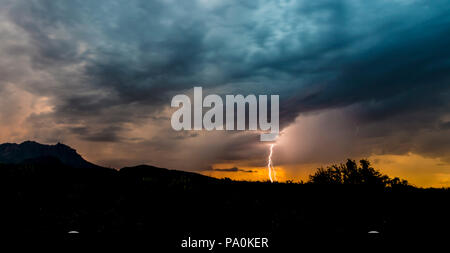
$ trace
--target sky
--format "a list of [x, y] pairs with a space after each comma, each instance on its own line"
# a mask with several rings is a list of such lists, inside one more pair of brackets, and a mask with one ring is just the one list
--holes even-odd
[[267, 180], [266, 162], [269, 151], [268, 143], [259, 142], [259, 133], [247, 131], [175, 131], [170, 127], [171, 99], [175, 94], [191, 94], [193, 86], [202, 86], [205, 94], [276, 94], [280, 96], [280, 124], [282, 132], [274, 147], [273, 161], [280, 180], [304, 180], [315, 168], [352, 159], [370, 158], [374, 167], [389, 175], [402, 177], [419, 186], [450, 187], [450, 14], [450, 2], [405, 0], [351, 1], [318, 0], [314, 1], [272, 1], [166, 0], [50, 1], [0, 0], [0, 142], [19, 142], [30, 140], [51, 144], [62, 142], [74, 148], [88, 160], [100, 165], [117, 168], [145, 163], [175, 169], [200, 172], [207, 175], [253, 180]]

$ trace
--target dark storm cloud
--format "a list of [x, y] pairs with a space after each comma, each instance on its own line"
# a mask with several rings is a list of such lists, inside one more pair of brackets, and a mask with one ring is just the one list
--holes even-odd
[[212, 168], [208, 169], [210, 171], [228, 172], [238, 172], [253, 173], [257, 171], [252, 170], [246, 170], [240, 169], [237, 167], [233, 167], [231, 168], [216, 169]]
[[113, 125], [113, 126], [106, 127], [102, 129], [98, 129], [97, 132], [91, 133], [91, 129], [87, 127], [75, 127], [70, 129], [71, 132], [78, 135], [81, 138], [85, 140], [99, 142], [116, 142], [121, 141], [121, 137], [116, 134], [120, 131], [123, 130], [118, 127]]
[[[375, 136], [389, 136], [382, 145], [390, 142], [392, 150], [406, 152], [412, 149], [432, 155], [448, 154], [450, 150], [445, 145], [430, 147], [436, 136], [421, 135], [404, 145], [397, 144], [401, 133], [415, 134], [431, 129], [442, 135], [448, 133], [449, 92], [450, 54], [450, 5], [445, 1], [281, 1], [82, 1], [5, 1], [1, 17], [16, 27], [16, 33], [26, 37], [26, 43], [19, 46], [6, 44], [2, 48], [3, 57], [26, 56], [30, 65], [32, 70], [41, 74], [38, 79], [34, 74], [20, 77], [12, 71], [0, 76], [1, 83], [20, 81], [22, 88], [34, 94], [50, 98], [53, 108], [52, 114], [45, 119], [61, 124], [69, 124], [68, 132], [91, 142], [122, 142], [136, 139], [128, 136], [129, 124], [143, 125], [149, 119], [167, 123], [167, 115], [159, 115], [174, 94], [187, 92], [191, 87], [199, 85], [214, 92], [229, 94], [280, 94], [281, 125], [285, 127], [293, 123], [297, 115], [349, 107], [347, 119], [360, 128], [359, 138], [371, 138]], [[238, 138], [227, 134], [231, 141], [225, 143], [212, 154], [218, 161], [253, 159], [260, 165], [267, 154], [253, 135]], [[185, 135], [165, 130], [143, 143], [165, 146], [167, 151], [179, 142], [199, 137], [190, 133]], [[35, 126], [43, 120], [36, 116], [29, 119]]]

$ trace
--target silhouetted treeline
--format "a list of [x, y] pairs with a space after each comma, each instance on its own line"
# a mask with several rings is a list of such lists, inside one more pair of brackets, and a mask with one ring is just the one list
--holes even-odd
[[400, 187], [412, 187], [407, 180], [397, 178], [391, 178], [370, 166], [370, 162], [367, 160], [360, 160], [360, 164], [359, 168], [354, 160], [348, 159], [345, 164], [342, 163], [338, 165], [335, 164], [330, 166], [326, 169], [318, 168], [316, 172], [309, 177], [309, 183], [318, 184], [340, 184], [359, 185], [361, 184], [375, 186], [380, 186], [385, 188]]

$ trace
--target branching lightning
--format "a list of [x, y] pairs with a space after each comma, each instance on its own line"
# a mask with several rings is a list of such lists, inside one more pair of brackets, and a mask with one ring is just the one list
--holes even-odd
[[271, 144], [270, 147], [270, 153], [268, 157], [268, 161], [267, 165], [269, 178], [272, 183], [275, 179], [275, 181], [277, 180], [276, 175], [276, 171], [274, 167], [273, 166], [272, 160], [273, 148], [275, 144]]

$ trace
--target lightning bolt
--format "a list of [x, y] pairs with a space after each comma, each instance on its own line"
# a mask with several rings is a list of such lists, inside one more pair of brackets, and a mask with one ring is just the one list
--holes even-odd
[[[270, 147], [270, 153], [268, 157], [268, 161], [267, 165], [269, 178], [272, 183], [275, 179], [275, 181], [277, 180], [276, 176], [276, 172], [274, 167], [273, 166], [272, 160], [273, 148], [275, 144], [271, 144]], [[273, 178], [272, 176], [273, 173]]]

